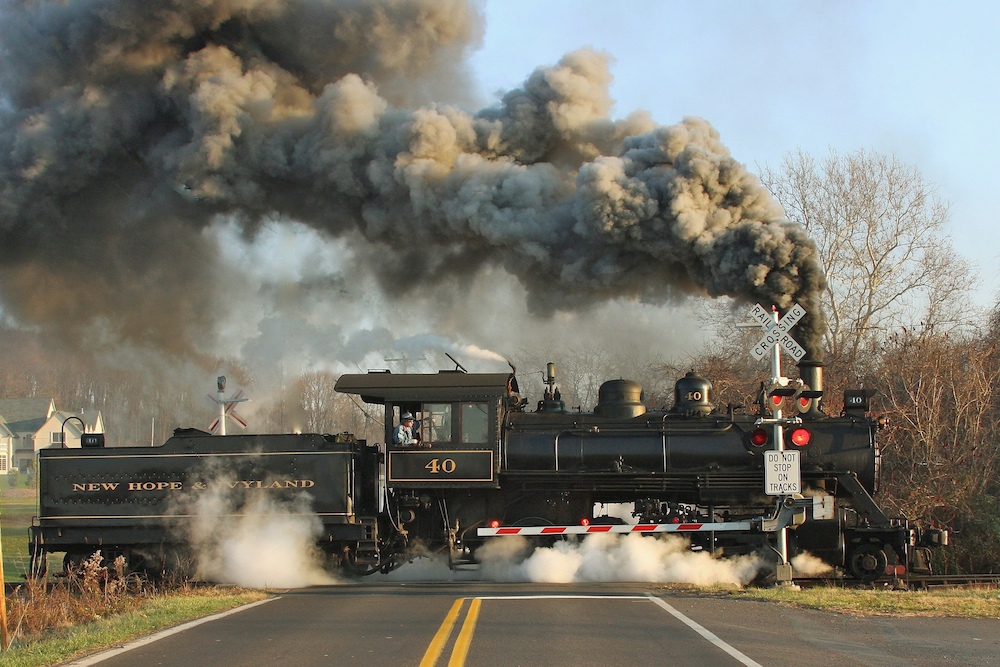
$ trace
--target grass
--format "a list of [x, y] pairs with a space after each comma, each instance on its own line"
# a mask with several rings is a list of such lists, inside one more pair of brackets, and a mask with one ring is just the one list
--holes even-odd
[[65, 662], [88, 654], [120, 645], [138, 637], [191, 620], [266, 598], [268, 594], [258, 591], [232, 590], [213, 588], [201, 588], [186, 591], [165, 593], [151, 597], [134, 610], [47, 633], [37, 638], [16, 641], [6, 653], [0, 654], [0, 663], [5, 667], [37, 667]]
[[[211, 587], [194, 587], [184, 584], [156, 588], [111, 566], [103, 567], [97, 562], [86, 564], [79, 574], [54, 582], [25, 581], [24, 576], [29, 564], [27, 549], [28, 528], [35, 513], [34, 492], [13, 494], [5, 489], [0, 500], [0, 530], [5, 582], [18, 585], [7, 598], [8, 633], [12, 641], [10, 649], [0, 655], [0, 666], [27, 667], [61, 663], [83, 655], [115, 646], [149, 633], [268, 597], [265, 592]], [[50, 563], [50, 571], [62, 570], [61, 558], [54, 556]]]
[[[4, 489], [0, 504], [0, 549], [2, 547], [4, 579], [9, 583], [15, 583], [23, 580], [29, 564], [27, 547], [28, 541], [28, 528], [36, 509], [34, 493], [8, 497], [10, 490]], [[61, 564], [52, 563], [61, 568]]]
[[1000, 619], [1000, 590], [995, 586], [986, 586], [973, 588], [908, 591], [884, 589], [853, 589], [830, 586], [822, 586], [797, 590], [779, 587], [725, 591], [717, 591], [720, 595], [741, 599], [771, 602], [803, 608], [817, 609], [854, 615], [877, 616], [904, 616], [982, 618]]

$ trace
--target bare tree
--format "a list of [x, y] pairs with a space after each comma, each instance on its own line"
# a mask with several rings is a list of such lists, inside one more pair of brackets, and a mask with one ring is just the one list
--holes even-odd
[[964, 310], [973, 279], [970, 265], [956, 255], [943, 229], [949, 219], [948, 206], [940, 200], [916, 168], [900, 163], [896, 157], [860, 150], [844, 157], [833, 150], [822, 164], [802, 151], [787, 154], [779, 170], [764, 169], [760, 178], [783, 206], [790, 220], [802, 224], [816, 242], [821, 255], [828, 283], [823, 301], [829, 325], [824, 341], [828, 355], [853, 370], [865, 353], [899, 327], [933, 326], [938, 332], [958, 324], [958, 314]]
[[339, 398], [343, 396], [334, 390], [336, 378], [332, 373], [318, 371], [305, 373], [298, 379], [299, 398], [304, 420], [301, 426], [305, 432], [316, 433], [331, 433], [337, 431], [336, 420], [336, 408]]
[[1000, 382], [1000, 355], [995, 342], [987, 338], [942, 335], [926, 329], [915, 332], [903, 331], [888, 339], [875, 375], [882, 392], [879, 398], [891, 425], [883, 438], [884, 462], [883, 482], [889, 501], [907, 517], [925, 519], [960, 531], [953, 551], [957, 566], [966, 571], [983, 571], [987, 567], [995, 567], [1000, 554], [1000, 526], [995, 519], [1000, 468], [1000, 420], [998, 386]]

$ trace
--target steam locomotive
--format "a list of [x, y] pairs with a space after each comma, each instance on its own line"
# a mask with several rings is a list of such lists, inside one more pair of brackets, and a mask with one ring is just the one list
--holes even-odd
[[[39, 453], [39, 517], [29, 536], [33, 570], [42, 567], [49, 552], [64, 552], [67, 565], [100, 550], [108, 557], [124, 554], [131, 563], [155, 569], [181, 562], [205, 497], [223, 499], [210, 519], [223, 523], [263, 497], [275, 502], [306, 498], [319, 528], [318, 544], [331, 563], [362, 573], [392, 570], [418, 550], [445, 553], [454, 567], [472, 561], [485, 541], [515, 534], [545, 541], [595, 533], [684, 533], [693, 547], [724, 556], [751, 553], [772, 554], [780, 567], [805, 550], [851, 577], [866, 581], [930, 570], [929, 548], [948, 544], [946, 531], [921, 529], [901, 517], [888, 517], [874, 501], [879, 479], [878, 421], [868, 416], [869, 391], [847, 390], [843, 415], [830, 417], [822, 411], [822, 364], [804, 361], [797, 381], [763, 385], [751, 413], [715, 409], [710, 382], [693, 371], [676, 382], [672, 409], [647, 409], [641, 386], [627, 379], [604, 382], [594, 412], [568, 410], [561, 398], [553, 363], [547, 366], [544, 394], [532, 411], [520, 392], [516, 373], [469, 373], [462, 369], [429, 374], [394, 374], [386, 371], [341, 375], [335, 389], [383, 408], [385, 445], [371, 445], [350, 435], [216, 435], [181, 429], [160, 448], [46, 449]], [[393, 445], [393, 427], [405, 412], [416, 416], [417, 443]], [[799, 469], [793, 479], [781, 476], [782, 460]], [[608, 515], [606, 507], [626, 508], [625, 517]]]

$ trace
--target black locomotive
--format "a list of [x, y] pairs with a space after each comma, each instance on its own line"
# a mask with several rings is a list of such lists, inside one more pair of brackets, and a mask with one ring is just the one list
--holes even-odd
[[[753, 414], [717, 410], [711, 401], [712, 384], [692, 371], [676, 383], [674, 406], [668, 410], [648, 410], [640, 386], [624, 379], [604, 383], [594, 412], [568, 411], [560, 398], [552, 363], [548, 367], [544, 398], [529, 410], [514, 373], [469, 373], [457, 370], [428, 374], [367, 373], [341, 375], [336, 389], [384, 407], [385, 446], [369, 445], [349, 435], [276, 435], [214, 436], [198, 431], [181, 431], [159, 448], [53, 449], [39, 452], [40, 514], [30, 536], [32, 563], [41, 564], [47, 552], [65, 552], [70, 563], [99, 549], [109, 556], [123, 554], [134, 563], [163, 567], [182, 557], [193, 516], [190, 504], [201, 494], [222, 492], [235, 513], [256, 495], [308, 497], [323, 527], [317, 543], [332, 561], [361, 572], [389, 571], [418, 549], [447, 553], [451, 563], [474, 561], [477, 548], [493, 536], [524, 535], [544, 539], [601, 532], [685, 532], [695, 547], [723, 555], [762, 552], [790, 557], [806, 550], [852, 577], [867, 580], [929, 570], [928, 547], [946, 544], [947, 532], [919, 529], [901, 517], [889, 518], [874, 501], [879, 475], [878, 422], [869, 416], [867, 391], [847, 391], [843, 415], [827, 416], [820, 407], [822, 376], [820, 364], [803, 362], [800, 382], [764, 387]], [[792, 493], [767, 488], [771, 451], [793, 452], [801, 474]], [[417, 417], [418, 443], [392, 445], [394, 426], [404, 412]], [[631, 521], [602, 515], [600, 509], [613, 503], [631, 509]], [[796, 405], [792, 419], [771, 414], [786, 394]], [[781, 422], [783, 443], [774, 443]]]

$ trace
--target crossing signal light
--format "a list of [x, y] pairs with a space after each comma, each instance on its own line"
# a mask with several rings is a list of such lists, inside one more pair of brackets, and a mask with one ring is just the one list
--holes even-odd
[[805, 384], [794, 393], [794, 401], [796, 410], [801, 414], [807, 413], [813, 410], [816, 405], [823, 394], [823, 390], [812, 390]]
[[787, 383], [787, 379], [783, 378], [779, 380], [772, 381], [766, 392], [766, 407], [772, 414], [782, 409], [786, 398], [795, 394], [796, 390], [794, 386], [787, 384], [781, 384], [782, 379]]
[[811, 438], [811, 434], [806, 428], [796, 428], [790, 433], [789, 439], [794, 446], [802, 447], [809, 444]]

